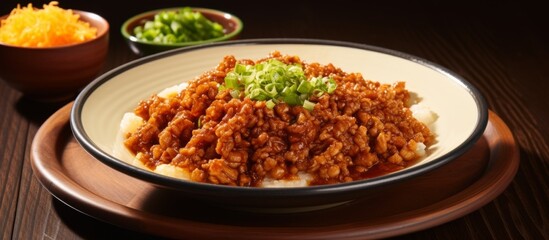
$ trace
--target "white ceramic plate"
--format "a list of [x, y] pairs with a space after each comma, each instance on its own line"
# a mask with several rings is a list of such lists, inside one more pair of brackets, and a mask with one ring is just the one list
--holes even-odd
[[[344, 42], [304, 39], [256, 39], [235, 41], [174, 50], [139, 59], [119, 67], [101, 76], [84, 89], [75, 101], [71, 114], [71, 127], [76, 139], [89, 153], [106, 164], [125, 173], [160, 186], [192, 192], [202, 196], [213, 195], [208, 191], [235, 191], [239, 194], [257, 197], [271, 193], [283, 197], [307, 196], [320, 194], [325, 195], [337, 193], [347, 196], [340, 191], [356, 191], [401, 180], [427, 172], [454, 159], [467, 150], [482, 135], [488, 119], [488, 110], [482, 95], [468, 82], [454, 73], [434, 63], [403, 53], [373, 46]], [[421, 99], [421, 103], [436, 113], [438, 117], [432, 128], [436, 135], [437, 143], [430, 147], [427, 156], [420, 162], [403, 170], [379, 177], [350, 183], [292, 189], [253, 189], [238, 187], [215, 186], [171, 178], [140, 169], [120, 160], [113, 156], [113, 147], [121, 118], [124, 113], [133, 111], [139, 101], [166, 88], [194, 78], [205, 71], [214, 68], [225, 55], [233, 55], [238, 59], [257, 59], [265, 57], [276, 49], [283, 54], [296, 55], [306, 62], [330, 63], [346, 72], [359, 72], [367, 79], [385, 83], [405, 81], [407, 89], [415, 94]]]

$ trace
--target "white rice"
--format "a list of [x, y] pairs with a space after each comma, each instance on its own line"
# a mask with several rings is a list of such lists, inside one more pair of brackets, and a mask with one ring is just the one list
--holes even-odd
[[437, 117], [437, 116], [433, 111], [423, 104], [421, 103], [416, 103], [418, 104], [411, 105], [410, 110], [412, 111], [412, 115], [419, 121], [423, 123], [428, 126], [430, 126], [436, 121]]
[[261, 183], [260, 187], [269, 188], [274, 188], [281, 187], [285, 188], [294, 187], [302, 187], [309, 186], [309, 182], [313, 179], [311, 175], [307, 173], [300, 172], [299, 171], [298, 176], [299, 179], [293, 180], [278, 180], [270, 178], [264, 178], [263, 182]]
[[[423, 104], [421, 103], [418, 103], [411, 105], [410, 109], [412, 112], [413, 117], [427, 126], [434, 133], [432, 125], [436, 120], [437, 119], [437, 115], [429, 108]], [[423, 142], [418, 142], [416, 146], [416, 148], [415, 153], [416, 151], [417, 156], [422, 157], [426, 155], [426, 146]]]
[[158, 93], [156, 95], [160, 97], [166, 99], [174, 97], [180, 92], [188, 86], [188, 84], [187, 82], [183, 82], [183, 83], [169, 87], [165, 89]]

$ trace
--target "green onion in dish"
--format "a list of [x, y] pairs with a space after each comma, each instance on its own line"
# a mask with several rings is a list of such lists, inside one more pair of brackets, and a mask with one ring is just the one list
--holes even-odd
[[270, 59], [267, 61], [253, 65], [237, 64], [233, 70], [227, 74], [224, 80], [224, 84], [219, 86], [220, 90], [230, 89], [230, 93], [233, 98], [239, 98], [243, 92], [244, 96], [256, 101], [266, 101], [267, 108], [273, 108], [277, 103], [284, 102], [292, 106], [302, 106], [310, 111], [314, 109], [315, 103], [308, 100], [313, 95], [318, 97], [325, 93], [331, 94], [338, 86], [332, 77], [313, 77], [309, 79], [305, 76], [302, 66], [298, 65], [285, 64], [275, 59]]
[[185, 7], [178, 10], [168, 11], [163, 11], [154, 15], [154, 20], [150, 21], [146, 21], [143, 25], [138, 26], [133, 29], [133, 32], [136, 38], [143, 41], [159, 43], [178, 43], [207, 40], [224, 36], [224, 29], [221, 24], [211, 21], [202, 15], [200, 12], [194, 11], [189, 7]]

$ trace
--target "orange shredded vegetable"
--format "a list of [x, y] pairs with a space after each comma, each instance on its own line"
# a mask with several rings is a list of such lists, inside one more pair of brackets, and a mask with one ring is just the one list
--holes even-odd
[[58, 7], [58, 2], [54, 1], [43, 5], [43, 9], [36, 9], [29, 3], [26, 8], [18, 6], [12, 10], [9, 16], [1, 21], [0, 26], [0, 42], [11, 45], [27, 47], [47, 47], [67, 45], [86, 41], [95, 38], [97, 33], [97, 29], [93, 27], [87, 22], [80, 20], [80, 16], [69, 9], [68, 10]]

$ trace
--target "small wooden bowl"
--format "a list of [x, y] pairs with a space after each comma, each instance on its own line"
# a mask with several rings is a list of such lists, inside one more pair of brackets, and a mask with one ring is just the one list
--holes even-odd
[[[0, 43], [0, 78], [29, 98], [40, 101], [59, 101], [68, 99], [74, 96], [100, 73], [107, 56], [109, 41], [109, 23], [102, 17], [94, 13], [83, 11], [73, 10], [73, 12], [80, 15], [80, 19], [87, 22], [97, 29], [97, 37], [91, 40], [76, 44], [63, 46], [42, 48], [34, 47], [23, 47], [4, 44]], [[1, 18], [6, 19], [7, 15]]]
[[199, 45], [209, 43], [225, 41], [237, 38], [243, 28], [243, 23], [239, 18], [231, 14], [217, 10], [204, 8], [192, 8], [193, 10], [201, 13], [205, 17], [211, 21], [221, 24], [225, 30], [225, 34], [221, 37], [209, 39], [207, 40], [166, 44], [168, 43], [158, 43], [139, 40], [133, 34], [133, 29], [149, 20], [153, 20], [155, 15], [158, 13], [166, 11], [176, 11], [182, 8], [168, 8], [166, 9], [157, 9], [139, 14], [125, 21], [121, 28], [121, 33], [132, 51], [139, 56], [149, 55], [169, 50], [183, 47]]

